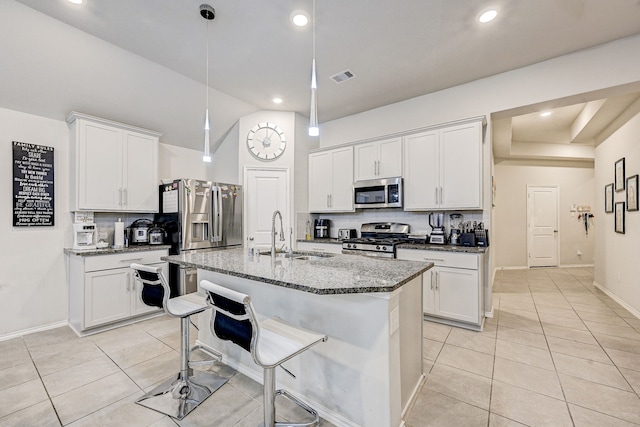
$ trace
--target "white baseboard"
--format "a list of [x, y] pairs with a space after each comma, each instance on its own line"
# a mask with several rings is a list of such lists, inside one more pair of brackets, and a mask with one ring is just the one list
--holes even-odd
[[593, 284], [595, 286], [623, 307], [637, 318], [640, 319], [640, 312], [635, 309], [628, 304], [602, 285], [597, 282], [594, 279]]
[[57, 322], [45, 325], [32, 328], [25, 329], [20, 331], [10, 333], [10, 334], [0, 336], [0, 341], [4, 341], [38, 332], [40, 332], [68, 325], [67, 321], [60, 321], [62, 322]]
[[593, 268], [594, 266], [594, 264], [568, 264], [566, 265], [561, 265], [558, 267], [563, 268]]

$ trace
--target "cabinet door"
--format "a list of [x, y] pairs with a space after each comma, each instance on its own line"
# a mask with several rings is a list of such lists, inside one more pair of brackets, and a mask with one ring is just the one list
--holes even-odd
[[[141, 294], [143, 286], [141, 282], [135, 278], [135, 277], [132, 271], [130, 274], [130, 283], [129, 288], [131, 295], [131, 315], [134, 316], [151, 312], [163, 310], [160, 308], [146, 305], [141, 298]], [[169, 273], [168, 263], [164, 262], [165, 263], [152, 264], [153, 267], [162, 266], [164, 275], [168, 281]]]
[[439, 267], [436, 271], [437, 276], [435, 281], [436, 285], [437, 298], [435, 315], [448, 318], [476, 324], [480, 323], [479, 310], [480, 299], [479, 294], [479, 281], [478, 270], [470, 270]]
[[77, 185], [78, 189], [78, 208], [93, 210], [118, 210], [121, 206], [123, 186], [122, 175], [123, 167], [122, 162], [123, 154], [122, 149], [121, 130], [100, 124], [83, 121], [78, 121], [78, 157], [77, 161], [78, 167]]
[[474, 208], [481, 208], [482, 180], [481, 169], [482, 159], [481, 122], [476, 122], [443, 129], [441, 139], [441, 157], [442, 161], [441, 172], [441, 208], [447, 209]]
[[311, 241], [305, 241], [303, 242], [297, 242], [296, 244], [297, 250], [301, 251], [305, 251], [326, 253], [341, 254], [342, 252], [342, 243], [322, 243]]
[[347, 147], [347, 148], [332, 150], [332, 188], [330, 200], [330, 210], [339, 212], [354, 211], [353, 180], [353, 147]]
[[404, 151], [405, 155], [404, 170], [404, 210], [418, 210], [438, 208], [439, 174], [440, 164], [438, 154], [439, 132], [433, 131], [407, 136], [404, 142], [405, 146]]
[[325, 212], [329, 210], [329, 200], [332, 184], [332, 175], [333, 171], [332, 164], [332, 155], [329, 151], [325, 152], [314, 153], [309, 155], [309, 212]]
[[436, 285], [435, 281], [437, 268], [434, 267], [423, 274], [423, 311], [425, 314], [436, 315]]
[[402, 138], [396, 138], [390, 140], [380, 141], [379, 144], [378, 177], [381, 178], [397, 177], [402, 176]]
[[377, 142], [372, 143], [368, 143], [355, 145], [354, 150], [355, 150], [354, 157], [355, 161], [354, 172], [354, 180], [357, 181], [373, 179], [377, 178], [378, 167], [377, 163], [379, 158], [378, 151], [379, 146]]
[[123, 205], [123, 211], [148, 212], [158, 212], [158, 178], [157, 164], [158, 138], [125, 130], [123, 136], [124, 140], [123, 149], [123, 180], [124, 184]]
[[90, 272], [85, 274], [84, 328], [87, 328], [126, 318], [130, 316], [131, 304], [131, 297], [129, 289], [131, 269], [127, 268], [116, 269]]

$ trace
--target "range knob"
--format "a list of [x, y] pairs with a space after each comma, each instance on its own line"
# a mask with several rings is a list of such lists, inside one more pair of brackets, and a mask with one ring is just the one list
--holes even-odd
[[383, 251], [386, 251], [387, 249], [386, 245], [385, 247], [384, 245], [382, 248]]
[[376, 247], [376, 250], [380, 250], [380, 246], [378, 244]]

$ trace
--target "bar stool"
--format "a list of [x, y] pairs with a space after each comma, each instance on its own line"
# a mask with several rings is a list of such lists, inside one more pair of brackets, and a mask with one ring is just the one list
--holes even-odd
[[[190, 348], [189, 330], [190, 316], [204, 311], [210, 308], [204, 298], [196, 293], [170, 298], [170, 288], [162, 272], [162, 267], [147, 266], [135, 263], [130, 265], [137, 279], [143, 283], [143, 287], [140, 297], [147, 306], [162, 307], [169, 316], [181, 318], [181, 363], [180, 372], [175, 376], [171, 377], [136, 401], [138, 404], [181, 420], [225, 383], [229, 380], [208, 372], [199, 371], [194, 374], [192, 367], [211, 364], [222, 359], [220, 355], [198, 345]], [[200, 361], [189, 361], [190, 354], [197, 349], [205, 353], [212, 359]]]
[[[284, 362], [305, 351], [316, 344], [327, 340], [327, 336], [293, 326], [276, 317], [258, 322], [249, 296], [210, 282], [206, 280], [202, 280], [199, 285], [208, 293], [207, 300], [213, 309], [211, 321], [211, 330], [219, 339], [231, 341], [242, 348], [251, 353], [256, 364], [263, 368], [264, 422], [264, 427], [285, 426], [313, 427], [318, 425], [319, 417], [316, 411], [303, 402], [284, 390], [275, 390], [275, 368]], [[311, 415], [315, 419], [307, 423], [275, 423], [275, 399], [277, 395], [281, 395], [296, 404]]]

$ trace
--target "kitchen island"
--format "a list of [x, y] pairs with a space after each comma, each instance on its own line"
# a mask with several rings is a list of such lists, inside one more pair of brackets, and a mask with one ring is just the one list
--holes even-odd
[[[329, 335], [329, 340], [283, 364], [297, 378], [293, 378], [279, 369], [277, 376], [278, 386], [286, 389], [306, 401], [326, 419], [339, 426], [401, 426], [403, 415], [410, 405], [424, 379], [422, 353], [422, 274], [432, 267], [432, 263], [366, 257], [354, 255], [329, 255], [292, 258], [264, 255], [249, 257], [243, 248], [163, 257], [165, 261], [198, 268], [198, 280], [204, 279], [250, 295], [259, 318], [277, 316], [295, 325]], [[263, 371], [255, 365], [249, 353], [228, 342], [219, 340], [211, 334], [209, 325], [210, 311], [199, 315], [199, 343], [223, 353], [223, 362], [261, 383]]]

